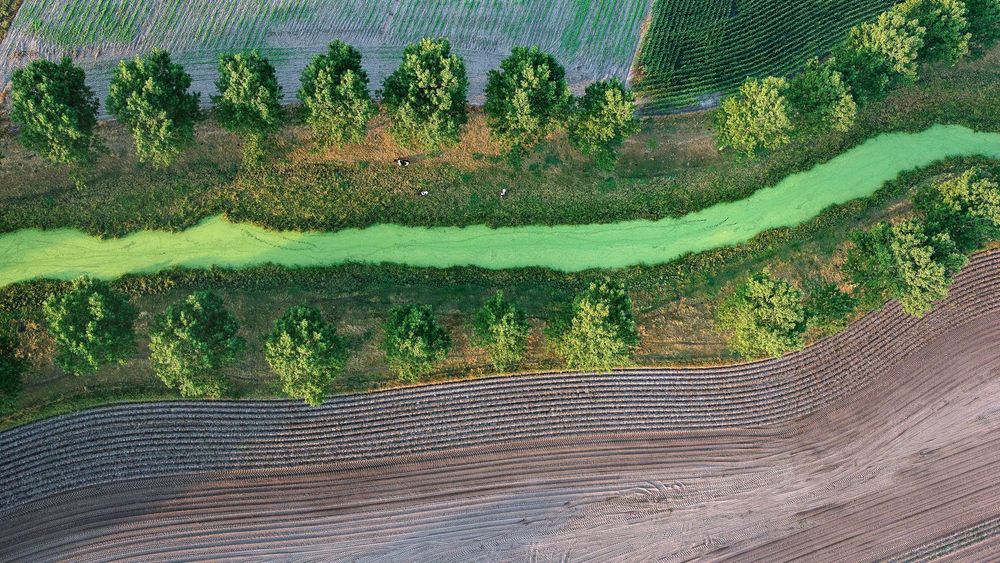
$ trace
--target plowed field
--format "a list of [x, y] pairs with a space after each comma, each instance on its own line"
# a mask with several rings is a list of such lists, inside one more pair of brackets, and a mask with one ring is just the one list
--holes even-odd
[[857, 561], [881, 558], [983, 560], [996, 555], [1000, 536], [1000, 251], [978, 255], [961, 275], [948, 300], [926, 318], [914, 320], [892, 305], [808, 350], [777, 360], [716, 369], [633, 371], [608, 376], [560, 375], [497, 379], [340, 398], [315, 411], [284, 402], [155, 404], [105, 408], [0, 433], [0, 560], [189, 560], [199, 558], [254, 560], [636, 560]]

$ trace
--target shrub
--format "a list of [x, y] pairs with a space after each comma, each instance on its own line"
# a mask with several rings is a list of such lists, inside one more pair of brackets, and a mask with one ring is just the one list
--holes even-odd
[[98, 100], [85, 82], [85, 73], [81, 68], [74, 66], [69, 58], [63, 58], [60, 64], [41, 59], [33, 61], [23, 68], [15, 69], [12, 74], [11, 107], [10, 119], [20, 126], [20, 139], [23, 145], [43, 158], [55, 163], [70, 164], [83, 164], [91, 162], [94, 143], [94, 131], [97, 121]]
[[947, 233], [927, 234], [922, 224], [914, 220], [908, 220], [895, 224], [881, 223], [866, 231], [856, 232], [851, 236], [855, 246], [849, 250], [843, 268], [845, 276], [853, 282], [861, 295], [862, 303], [869, 307], [877, 307], [887, 299], [898, 299], [906, 312], [915, 316], [921, 316], [931, 310], [934, 302], [946, 297], [953, 277], [966, 262], [966, 257], [958, 249]]
[[18, 343], [16, 337], [4, 328], [0, 330], [0, 411], [11, 409], [21, 391], [23, 384], [23, 375], [27, 368], [27, 362], [18, 355]]
[[796, 128], [807, 132], [846, 131], [853, 125], [857, 112], [857, 106], [841, 74], [828, 63], [821, 63], [818, 59], [814, 58], [807, 62], [805, 70], [789, 82], [786, 95]]
[[730, 333], [730, 347], [745, 357], [752, 357], [761, 355], [776, 356], [801, 348], [803, 344], [802, 335], [806, 327], [806, 314], [804, 309], [802, 292], [784, 280], [774, 278], [767, 269], [748, 278], [723, 302], [718, 311], [716, 321], [719, 328]]
[[945, 60], [955, 62], [968, 54], [971, 35], [968, 30], [969, 26], [966, 16], [966, 8], [963, 0], [905, 0], [891, 9], [909, 20], [916, 20], [925, 31], [922, 45], [919, 51], [919, 59], [925, 61]]
[[385, 334], [383, 342], [383, 347], [390, 369], [403, 381], [414, 382], [432, 370], [436, 364], [446, 357], [451, 347], [451, 338], [438, 322], [431, 307], [412, 305], [392, 308], [384, 327]]
[[465, 65], [461, 58], [451, 53], [450, 42], [446, 39], [433, 40], [426, 38], [403, 49], [401, 66], [384, 80], [382, 97], [391, 119], [390, 132], [395, 140], [401, 145], [432, 149], [456, 143], [459, 138], [460, 128], [467, 120], [466, 102], [468, 83]]
[[583, 97], [577, 103], [569, 120], [568, 139], [573, 146], [584, 154], [595, 156], [598, 164], [605, 168], [612, 167], [619, 150], [626, 138], [639, 131], [639, 122], [635, 115], [636, 104], [634, 95], [617, 78], [606, 81], [598, 81], [588, 86]]
[[808, 325], [816, 329], [822, 334], [832, 334], [846, 327], [849, 317], [855, 310], [858, 304], [857, 299], [849, 293], [842, 291], [835, 283], [819, 280], [811, 283], [805, 305], [805, 312]]
[[599, 282], [590, 284], [587, 290], [578, 295], [573, 303], [569, 320], [557, 328], [555, 351], [565, 359], [567, 369], [607, 371], [630, 362], [632, 354], [640, 341], [635, 324], [632, 302], [623, 284], [606, 278]]
[[219, 398], [225, 391], [228, 385], [220, 370], [235, 361], [246, 343], [237, 335], [238, 327], [237, 320], [225, 307], [221, 299], [213, 292], [199, 291], [190, 295], [180, 302], [168, 307], [164, 314], [158, 317], [150, 334], [150, 357], [154, 370], [167, 387], [178, 390], [181, 396]]
[[324, 145], [340, 145], [359, 142], [364, 139], [369, 121], [378, 112], [368, 93], [368, 76], [361, 66], [362, 55], [353, 47], [337, 39], [329, 45], [327, 53], [315, 57], [303, 70], [298, 98], [302, 101], [307, 123], [320, 143]]
[[219, 94], [212, 96], [219, 122], [224, 128], [245, 137], [245, 159], [252, 162], [260, 157], [262, 142], [280, 127], [283, 115], [281, 104], [282, 92], [271, 63], [256, 50], [220, 56], [216, 84]]
[[502, 61], [500, 70], [489, 70], [486, 83], [484, 112], [487, 116], [491, 131], [496, 138], [509, 146], [520, 148], [529, 147], [547, 134], [555, 123], [564, 117], [571, 101], [571, 96], [563, 68], [552, 55], [542, 52], [536, 47], [514, 47], [510, 56]]
[[315, 406], [322, 403], [331, 384], [342, 371], [347, 359], [346, 350], [334, 327], [324, 321], [320, 312], [314, 308], [301, 306], [289, 309], [285, 315], [276, 321], [272, 333], [265, 342], [265, 359], [281, 381], [284, 393], [291, 397], [302, 399], [309, 404]]
[[492, 298], [487, 301], [479, 311], [473, 324], [475, 340], [478, 345], [486, 349], [496, 370], [500, 372], [510, 371], [520, 363], [526, 349], [530, 326], [523, 311], [504, 299], [502, 292], [498, 291]]
[[137, 315], [124, 294], [111, 288], [106, 282], [85, 277], [75, 279], [67, 293], [49, 295], [43, 306], [44, 313], [57, 347], [56, 364], [69, 373], [77, 374], [92, 373], [105, 364], [125, 361], [136, 350], [134, 325]]
[[187, 93], [191, 85], [191, 78], [180, 65], [172, 63], [169, 54], [161, 50], [155, 50], [145, 57], [137, 56], [131, 61], [121, 61], [110, 83], [107, 103], [108, 111], [132, 132], [139, 161], [151, 162], [158, 167], [167, 167], [175, 160], [181, 151], [193, 144], [195, 123], [202, 117], [199, 107], [199, 93]]
[[919, 190], [914, 198], [914, 206], [923, 213], [929, 232], [946, 232], [961, 252], [968, 252], [979, 249], [989, 241], [1000, 238], [1000, 184], [984, 175], [978, 169], [972, 168], [958, 176], [937, 183], [930, 187]]
[[720, 148], [730, 147], [751, 156], [758, 148], [772, 149], [789, 142], [792, 128], [787, 100], [783, 94], [787, 84], [784, 78], [768, 77], [762, 80], [748, 78], [739, 89], [738, 93], [723, 100], [715, 114], [715, 127]]

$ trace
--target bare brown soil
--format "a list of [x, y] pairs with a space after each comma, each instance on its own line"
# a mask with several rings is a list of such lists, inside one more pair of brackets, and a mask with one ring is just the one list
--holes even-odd
[[609, 376], [545, 376], [489, 380], [344, 398], [316, 411], [282, 402], [166, 404], [108, 408], [40, 423], [0, 434], [0, 560], [189, 560], [200, 558], [243, 560], [621, 560], [858, 561], [874, 559], [980, 561], [996, 558], [1000, 544], [1000, 270], [1000, 251], [978, 256], [961, 276], [947, 301], [922, 320], [907, 318], [893, 305], [804, 352], [773, 361], [716, 369], [635, 371]]

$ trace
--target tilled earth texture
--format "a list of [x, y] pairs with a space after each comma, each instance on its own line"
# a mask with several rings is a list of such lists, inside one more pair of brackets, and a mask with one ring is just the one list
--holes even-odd
[[923, 319], [908, 318], [895, 303], [862, 319], [845, 332], [804, 351], [775, 360], [711, 369], [626, 371], [610, 375], [547, 375], [492, 379], [338, 398], [315, 410], [287, 402], [185, 402], [111, 407], [58, 418], [0, 433], [0, 561], [182, 560], [207, 559], [258, 560], [487, 561], [739, 560], [744, 561], [989, 560], [1000, 552], [1000, 252], [979, 254], [961, 274], [949, 298]]
[[497, 67], [513, 46], [537, 45], [556, 56], [565, 67], [573, 90], [579, 93], [592, 81], [610, 77], [626, 79], [639, 42], [641, 24], [652, 6], [650, 0], [112, 0], [25, 0], [0, 47], [0, 85], [8, 83], [12, 70], [33, 58], [71, 56], [88, 71], [89, 81], [103, 102], [116, 61], [160, 47], [171, 52], [193, 77], [193, 90], [202, 92], [204, 103], [214, 91], [218, 54], [249, 48], [261, 49], [273, 62], [287, 99], [293, 101], [302, 69], [312, 57], [324, 51], [331, 40], [340, 39], [360, 48], [374, 91], [398, 65], [402, 47], [423, 37], [447, 37], [467, 64], [472, 102], [480, 103], [487, 71]]

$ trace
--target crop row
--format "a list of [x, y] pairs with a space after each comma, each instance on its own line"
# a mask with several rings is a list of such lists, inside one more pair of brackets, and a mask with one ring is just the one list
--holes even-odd
[[846, 0], [839, 2], [788, 0], [752, 0], [744, 2], [706, 2], [699, 0], [656, 0], [649, 29], [644, 37], [636, 65], [641, 77], [634, 86], [648, 98], [647, 108], [652, 111], [662, 111], [708, 103], [733, 90], [748, 76], [787, 75], [799, 68], [803, 60], [826, 52], [845, 36], [851, 26], [872, 18], [893, 4], [893, 0]]
[[802, 416], [858, 388], [948, 328], [974, 317], [1000, 311], [1000, 251], [977, 256], [960, 276], [948, 300], [927, 317], [913, 320], [894, 305], [861, 319], [847, 331], [802, 352], [773, 360], [710, 369], [626, 370], [611, 375], [555, 374], [491, 379], [340, 397], [315, 410], [287, 401], [217, 402], [182, 402], [109, 407], [53, 419], [0, 433], [0, 450], [7, 455], [0, 463], [0, 506], [10, 507], [72, 488], [130, 478], [201, 471], [245, 471], [339, 462], [366, 462], [460, 447], [498, 447], [514, 442], [570, 435], [596, 435], [754, 428]]
[[930, 561], [944, 557], [961, 549], [1000, 535], [1000, 517], [996, 517], [925, 544], [901, 554], [882, 560], [886, 563], [912, 563]]

